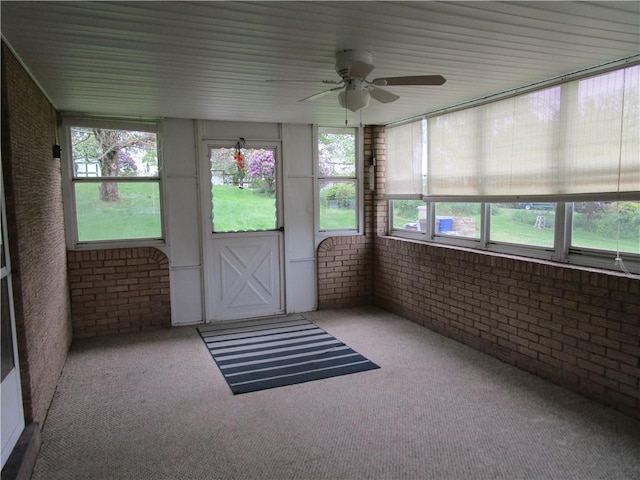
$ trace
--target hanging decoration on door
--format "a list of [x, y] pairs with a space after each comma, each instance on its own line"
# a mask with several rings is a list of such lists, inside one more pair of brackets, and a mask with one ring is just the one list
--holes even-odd
[[236, 162], [238, 173], [238, 184], [240, 189], [243, 189], [244, 184], [245, 170], [245, 158], [242, 152], [245, 142], [244, 138], [240, 138], [236, 145], [234, 156], [234, 161]]

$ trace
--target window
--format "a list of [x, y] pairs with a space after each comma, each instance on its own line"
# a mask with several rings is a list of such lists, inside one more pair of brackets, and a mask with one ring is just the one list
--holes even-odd
[[492, 204], [490, 211], [490, 240], [494, 242], [549, 248], [554, 248], [555, 221], [556, 203], [529, 202], [527, 203], [510, 203]]
[[216, 233], [230, 232], [274, 230], [278, 228], [277, 207], [277, 148], [244, 148], [238, 147], [211, 147], [209, 155], [210, 170], [212, 185], [212, 216], [213, 220], [212, 231]]
[[143, 124], [124, 129], [96, 123], [87, 126], [79, 122], [67, 128], [70, 158], [69, 167], [72, 180], [71, 194], [75, 208], [73, 217], [75, 238], [73, 243], [125, 240], [159, 240], [163, 238], [160, 178], [160, 164], [158, 156], [158, 140], [155, 125]]
[[575, 249], [590, 249], [621, 252], [640, 255], [640, 201], [628, 201], [612, 202], [601, 201], [597, 202], [579, 202], [573, 203], [571, 229], [571, 247]]
[[480, 239], [481, 207], [480, 203], [463, 202], [455, 203], [435, 203], [435, 231], [435, 235], [460, 237], [474, 239]]
[[426, 203], [420, 200], [393, 200], [391, 204], [391, 226], [392, 230], [402, 230], [410, 232], [426, 232], [427, 226], [427, 208]]
[[627, 272], [640, 273], [640, 201], [554, 202], [497, 203], [449, 202], [427, 202], [407, 200], [393, 200], [389, 202], [390, 216], [390, 231], [394, 235], [426, 241], [451, 244], [531, 257], [565, 262]]
[[[387, 144], [385, 178], [386, 196], [390, 201], [390, 230], [397, 235], [559, 261], [626, 271], [618, 259], [623, 256], [629, 271], [640, 274], [640, 87], [640, 64], [581, 77], [566, 82], [462, 109], [436, 114], [411, 122], [386, 128]], [[420, 198], [424, 203], [419, 215], [411, 198]]]
[[358, 230], [359, 224], [358, 206], [359, 202], [359, 188], [357, 135], [357, 130], [353, 128], [318, 128], [318, 155], [317, 170], [319, 201], [319, 231], [347, 230], [349, 231]]

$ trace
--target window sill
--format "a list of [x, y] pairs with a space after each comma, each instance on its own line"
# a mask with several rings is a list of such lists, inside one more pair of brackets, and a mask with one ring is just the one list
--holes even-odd
[[380, 235], [376, 238], [382, 239], [386, 239], [415, 244], [430, 248], [438, 248], [468, 252], [478, 255], [482, 255], [490, 257], [508, 259], [535, 264], [557, 267], [561, 267], [577, 271], [604, 274], [613, 276], [640, 279], [640, 275], [633, 273], [628, 274], [622, 271], [612, 270], [604, 268], [578, 264], [577, 265], [572, 257], [567, 261], [557, 261], [521, 255], [500, 252], [489, 250], [482, 248], [474, 248], [435, 242], [429, 242], [401, 236], [391, 235]]

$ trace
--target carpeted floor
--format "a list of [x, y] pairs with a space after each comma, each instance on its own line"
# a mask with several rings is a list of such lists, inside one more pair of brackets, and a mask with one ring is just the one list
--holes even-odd
[[379, 365], [381, 369], [233, 396], [194, 327], [78, 341], [71, 350], [43, 430], [43, 442], [33, 480], [114, 479], [500, 479], [640, 479], [640, 422], [632, 419], [378, 309], [364, 308], [306, 313], [307, 318]]

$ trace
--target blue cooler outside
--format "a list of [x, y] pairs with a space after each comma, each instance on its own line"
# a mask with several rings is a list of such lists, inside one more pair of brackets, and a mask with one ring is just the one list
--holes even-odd
[[437, 216], [436, 219], [436, 233], [445, 233], [453, 231], [452, 225], [453, 221], [453, 217], [441, 216]]

